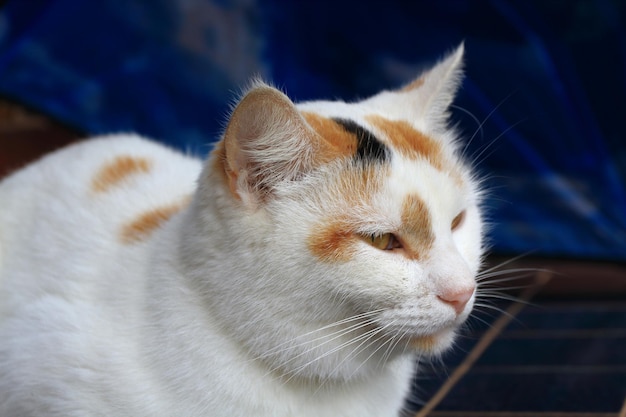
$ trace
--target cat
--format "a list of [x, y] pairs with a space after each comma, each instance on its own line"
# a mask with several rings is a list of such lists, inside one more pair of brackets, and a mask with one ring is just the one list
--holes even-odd
[[13, 417], [144, 416], [316, 416], [392, 417], [402, 412], [419, 357], [438, 356], [450, 346], [476, 299], [476, 277], [484, 257], [480, 186], [468, 163], [462, 161], [456, 133], [447, 127], [448, 111], [462, 79], [463, 44], [401, 89], [384, 91], [358, 102], [324, 101], [294, 103], [279, 90], [258, 80], [253, 82], [235, 106], [221, 139], [205, 162], [132, 134], [109, 135], [73, 144], [14, 173], [0, 183], [0, 415]]

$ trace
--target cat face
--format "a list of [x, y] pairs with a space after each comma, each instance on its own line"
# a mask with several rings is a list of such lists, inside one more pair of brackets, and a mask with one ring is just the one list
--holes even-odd
[[[258, 310], [276, 310], [268, 324], [251, 313], [241, 321], [252, 320], [258, 325], [241, 339], [261, 357], [268, 359], [276, 369], [293, 373], [312, 372], [328, 376], [368, 369], [367, 362], [383, 363], [408, 350], [437, 355], [451, 344], [457, 327], [467, 318], [472, 306], [482, 251], [482, 228], [478, 187], [467, 166], [458, 159], [454, 133], [446, 127], [446, 113], [459, 83], [462, 47], [401, 90], [384, 92], [357, 103], [321, 101], [293, 104], [285, 95], [270, 87], [257, 82], [235, 109], [223, 138], [215, 152], [213, 166], [234, 204], [262, 223], [263, 239], [257, 243], [266, 257], [256, 265], [260, 276], [280, 277], [280, 285], [272, 285], [272, 294], [253, 277], [248, 286], [251, 298], [266, 300]], [[256, 238], [249, 232], [247, 243]], [[271, 337], [264, 333], [272, 329]]]

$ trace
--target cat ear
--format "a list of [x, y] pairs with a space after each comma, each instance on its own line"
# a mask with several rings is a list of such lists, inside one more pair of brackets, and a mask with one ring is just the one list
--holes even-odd
[[296, 179], [311, 168], [314, 148], [315, 133], [306, 123], [290, 99], [278, 90], [257, 80], [236, 106], [231, 116], [223, 138], [224, 160], [224, 170], [229, 181], [230, 189], [237, 198], [255, 203], [263, 202], [270, 194], [273, 188], [278, 182]]
[[404, 87], [398, 92], [404, 95], [409, 102], [407, 108], [412, 114], [406, 116], [413, 118], [419, 117], [434, 129], [445, 129], [445, 125], [448, 118], [448, 110], [457, 92], [461, 82], [463, 73], [462, 69], [463, 65], [464, 45], [460, 44], [457, 49], [436, 64], [430, 69], [421, 74], [418, 78]]

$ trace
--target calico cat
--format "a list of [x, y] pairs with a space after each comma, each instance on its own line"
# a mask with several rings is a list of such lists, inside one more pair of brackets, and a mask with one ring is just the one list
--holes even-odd
[[455, 133], [446, 126], [448, 108], [461, 81], [462, 46], [402, 89], [382, 92], [359, 102], [317, 101], [295, 104], [279, 90], [256, 80], [236, 105], [221, 140], [205, 163], [134, 135], [113, 135], [82, 142], [47, 156], [0, 182], [0, 416], [43, 416], [219, 416], [238, 417], [322, 416], [397, 417], [410, 388], [417, 357], [438, 355], [453, 343], [455, 332], [471, 311], [483, 249], [479, 183], [460, 158]]

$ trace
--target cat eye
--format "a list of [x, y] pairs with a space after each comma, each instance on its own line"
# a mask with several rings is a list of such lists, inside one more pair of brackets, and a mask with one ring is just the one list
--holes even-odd
[[460, 227], [463, 222], [465, 218], [466, 212], [467, 211], [463, 210], [452, 220], [451, 226], [451, 230], [454, 231], [458, 229]]
[[366, 237], [366, 241], [376, 248], [382, 250], [391, 250], [403, 247], [393, 233], [385, 233], [380, 235], [372, 234]]

